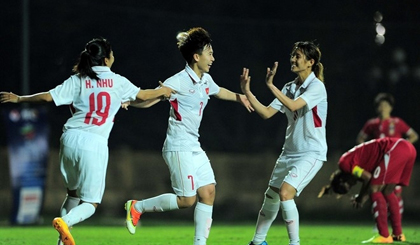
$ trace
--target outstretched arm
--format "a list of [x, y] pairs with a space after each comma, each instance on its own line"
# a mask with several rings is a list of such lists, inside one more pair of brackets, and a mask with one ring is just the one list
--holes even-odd
[[219, 99], [231, 101], [235, 101], [240, 103], [250, 112], [254, 111], [254, 109], [251, 105], [246, 96], [242, 94], [235, 93], [225, 88], [221, 87], [219, 93], [214, 96]]
[[295, 100], [289, 98], [284, 94], [273, 84], [273, 80], [277, 70], [278, 64], [278, 62], [275, 62], [272, 68], [267, 68], [266, 82], [267, 86], [278, 100], [291, 111], [295, 111], [305, 106], [307, 101], [302, 100], [304, 99], [299, 98]]
[[3, 103], [20, 103], [27, 102], [31, 103], [36, 102], [49, 102], [53, 101], [51, 94], [48, 92], [43, 92], [31, 95], [20, 96], [15, 94], [11, 92], [0, 92], [0, 102]]
[[245, 68], [243, 68], [243, 72], [241, 76], [240, 77], [240, 81], [241, 89], [244, 94], [252, 106], [255, 110], [263, 119], [267, 119], [272, 117], [272, 116], [278, 112], [278, 111], [273, 108], [270, 106], [265, 106], [259, 102], [250, 90], [250, 84], [251, 78], [249, 75], [249, 69]]
[[121, 107], [126, 110], [128, 110], [128, 107], [131, 106], [138, 108], [149, 108], [154, 105], [161, 101], [161, 99], [157, 98], [158, 99], [153, 99], [145, 101], [139, 100], [138, 99], [134, 101], [128, 101], [121, 104]]

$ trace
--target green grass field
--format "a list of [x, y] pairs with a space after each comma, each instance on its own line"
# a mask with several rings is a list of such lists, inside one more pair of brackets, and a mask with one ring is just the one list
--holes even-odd
[[[75, 239], [77, 245], [116, 245], [120, 244], [129, 245], [188, 245], [192, 244], [193, 231], [193, 226], [189, 224], [155, 224], [147, 226], [143, 224], [137, 231], [136, 235], [130, 235], [124, 226], [99, 226], [85, 225], [81, 224], [72, 229], [72, 233]], [[301, 225], [300, 231], [301, 245], [344, 245], [361, 244], [361, 241], [370, 238], [373, 234], [372, 225], [314, 225]], [[18, 227], [2, 226], [0, 229], [0, 245], [55, 245], [57, 234], [53, 228], [48, 226], [40, 226]], [[254, 224], [241, 225], [235, 224], [230, 225], [226, 224], [222, 225], [214, 224], [211, 230], [207, 245], [246, 245], [252, 237], [254, 230]], [[288, 243], [285, 227], [281, 225], [275, 225], [270, 230], [267, 241], [270, 245], [287, 245]], [[420, 244], [420, 226], [404, 226], [404, 232], [407, 238], [407, 242], [394, 244]]]

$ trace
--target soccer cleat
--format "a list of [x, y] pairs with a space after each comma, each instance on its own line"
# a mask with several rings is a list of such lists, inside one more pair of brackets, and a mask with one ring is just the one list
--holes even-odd
[[53, 227], [58, 231], [60, 235], [61, 241], [64, 245], [75, 245], [75, 242], [71, 234], [67, 225], [62, 218], [55, 218], [52, 223]]
[[136, 228], [137, 225], [141, 215], [141, 213], [136, 210], [135, 210], [134, 206], [137, 201], [133, 200], [130, 200], [126, 202], [125, 207], [127, 215], [126, 216], [126, 226], [130, 234], [135, 234]]
[[265, 241], [259, 244], [252, 243], [254, 242], [252, 241], [247, 245], [267, 245], [269, 244]]
[[391, 236], [385, 237], [384, 237], [379, 234], [376, 235], [369, 239], [365, 241], [362, 241], [362, 243], [393, 243], [393, 238]]
[[59, 236], [57, 243], [57, 245], [64, 245], [63, 242], [62, 242], [60, 237]]
[[404, 234], [403, 234], [396, 236], [397, 235], [392, 235], [393, 242], [394, 241], [398, 241], [405, 242], [406, 240], [406, 238]]

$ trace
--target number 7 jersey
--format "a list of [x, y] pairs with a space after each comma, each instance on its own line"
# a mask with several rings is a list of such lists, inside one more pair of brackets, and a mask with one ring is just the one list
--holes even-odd
[[134, 85], [126, 78], [111, 71], [109, 67], [103, 66], [95, 66], [91, 69], [101, 78], [97, 81], [88, 77], [80, 77], [77, 75], [73, 75], [55, 88], [49, 91], [56, 106], [65, 105], [71, 105], [72, 111], [72, 116], [68, 119], [63, 128], [63, 132], [69, 129], [77, 129], [97, 134], [108, 139], [114, 123], [114, 118], [121, 106], [121, 102], [135, 100], [140, 89]]
[[213, 80], [209, 74], [205, 73], [200, 79], [192, 69], [187, 65], [185, 69], [167, 79], [164, 83], [164, 85], [171, 88], [177, 92], [172, 95], [169, 101], [171, 106], [170, 108], [166, 138], [163, 148], [163, 151], [202, 151], [199, 141], [199, 128], [203, 116], [203, 112], [210, 98], [210, 96], [219, 93], [220, 88]]

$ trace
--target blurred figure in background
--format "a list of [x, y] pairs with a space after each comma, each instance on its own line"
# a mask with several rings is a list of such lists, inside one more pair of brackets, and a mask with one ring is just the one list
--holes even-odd
[[[394, 192], [395, 185], [408, 186], [409, 184], [414, 163], [416, 156], [416, 150], [412, 144], [406, 140], [399, 138], [387, 138], [376, 139], [357, 145], [342, 155], [338, 164], [339, 170], [333, 173], [330, 184], [323, 187], [318, 197], [321, 197], [332, 192], [342, 195], [347, 193], [358, 181], [362, 181], [362, 186], [358, 195], [355, 195], [352, 199], [353, 207], [360, 208], [370, 198], [372, 202], [372, 209], [378, 232], [378, 234], [367, 240], [361, 243], [392, 243], [395, 241], [407, 241], [402, 231], [401, 217], [398, 207], [398, 200]], [[392, 236], [389, 234], [388, 225], [388, 212], [392, 228]]]
[[[370, 119], [366, 122], [364, 126], [357, 136], [356, 143], [359, 144], [367, 141], [368, 140], [381, 138], [386, 137], [390, 137], [403, 138], [414, 144], [418, 139], [418, 135], [416, 131], [408, 125], [405, 121], [398, 117], [395, 117], [391, 115], [395, 102], [394, 98], [391, 94], [387, 93], [379, 93], [374, 100], [374, 105], [377, 115], [377, 117]], [[398, 199], [398, 204], [401, 215], [403, 214], [404, 208], [404, 202], [402, 198], [402, 188], [397, 185], [394, 190], [396, 195]]]

